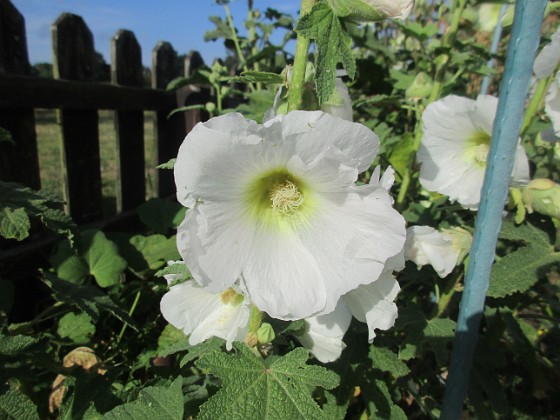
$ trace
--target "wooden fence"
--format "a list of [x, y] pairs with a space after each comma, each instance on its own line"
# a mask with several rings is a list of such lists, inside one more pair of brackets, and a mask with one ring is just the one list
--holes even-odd
[[[52, 24], [53, 66], [54, 79], [32, 77], [27, 50], [24, 18], [9, 0], [0, 0], [0, 126], [11, 133], [16, 145], [0, 142], [0, 180], [18, 182], [35, 189], [41, 188], [34, 110], [38, 108], [58, 109], [62, 141], [63, 191], [68, 210], [75, 221], [80, 224], [102, 220], [102, 200], [98, 111], [102, 109], [114, 111], [116, 145], [117, 181], [116, 191], [117, 213], [128, 212], [146, 200], [144, 141], [144, 110], [154, 111], [154, 137], [157, 163], [166, 162], [177, 154], [178, 148], [186, 134], [202, 118], [199, 110], [175, 114], [169, 119], [168, 114], [179, 106], [203, 103], [209, 101], [209, 91], [198, 86], [187, 86], [177, 91], [168, 92], [164, 89], [170, 81], [184, 74], [178, 74], [178, 55], [170, 44], [164, 41], [157, 44], [152, 53], [152, 88], [143, 88], [143, 67], [141, 61], [141, 49], [133, 32], [119, 29], [111, 41], [111, 83], [97, 83], [93, 82], [95, 57], [94, 40], [91, 32], [80, 16], [64, 13]], [[175, 193], [172, 171], [158, 171], [155, 182], [158, 197], [166, 197]], [[203, 64], [198, 52], [187, 55], [186, 70], [191, 71]]]

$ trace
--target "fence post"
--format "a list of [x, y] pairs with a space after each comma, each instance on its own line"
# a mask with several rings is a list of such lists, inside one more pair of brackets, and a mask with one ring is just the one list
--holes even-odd
[[546, 0], [517, 0], [515, 6], [515, 14], [513, 27], [507, 53], [504, 76], [500, 88], [500, 98], [494, 124], [486, 171], [481, 196], [481, 203], [476, 220], [474, 236], [460, 309], [441, 417], [445, 420], [454, 420], [460, 418], [474, 356], [483, 309], [498, 236], [502, 221], [502, 214], [508, 191], [509, 182], [515, 158], [515, 152], [523, 118], [525, 101], [527, 97], [534, 59], [539, 42], [542, 22]]
[[[193, 90], [188, 92], [182, 101], [185, 106], [201, 104], [203, 105], [211, 100], [211, 92], [209, 87], [200, 86]], [[184, 76], [189, 77], [193, 75], [196, 70], [205, 65], [201, 55], [198, 51], [192, 51], [185, 57], [184, 66]], [[206, 121], [208, 118], [208, 114], [205, 110], [195, 109], [185, 112], [186, 133], [189, 133], [196, 124], [201, 121]], [[176, 94], [181, 95], [181, 89]]]
[[[134, 110], [130, 111], [115, 111], [115, 126], [117, 146], [117, 183], [116, 192], [117, 212], [120, 213], [127, 210], [132, 210], [145, 201], [146, 190], [145, 175], [144, 136], [144, 127], [143, 110]], [[143, 69], [141, 59], [141, 48], [133, 32], [125, 30], [119, 30], [112, 39], [111, 46], [111, 80], [113, 84], [139, 87], [143, 87]]]
[[[41, 189], [35, 125], [34, 109], [7, 109], [0, 112], [0, 126], [10, 132], [15, 144], [11, 144], [6, 142], [0, 143], [0, 180], [18, 182], [35, 189]], [[24, 18], [9, 0], [0, 0], [0, 73], [9, 73], [21, 75], [29, 75], [31, 69], [28, 58]]]
[[[184, 113], [177, 113], [168, 119], [168, 116], [172, 109], [156, 112], [154, 125], [155, 129], [154, 137], [156, 144], [157, 164], [165, 163], [176, 156], [180, 145], [186, 134], [185, 129]], [[179, 76], [178, 71], [179, 64], [176, 53], [170, 43], [166, 42], [159, 42], [153, 50], [152, 59], [152, 87], [156, 89], [165, 89], [170, 81]], [[166, 197], [175, 194], [175, 186], [172, 172], [168, 170], [159, 170], [156, 175], [157, 192], [159, 197]], [[178, 107], [184, 104], [177, 104]]]
[[[64, 174], [64, 191], [71, 215], [77, 223], [83, 223], [101, 219], [102, 215], [102, 203], [98, 123], [98, 117], [97, 110], [86, 110], [64, 109], [59, 111], [62, 133], [62, 147]], [[93, 82], [95, 57], [93, 36], [81, 17], [73, 14], [63, 13], [52, 26], [53, 48], [53, 71], [55, 79], [64, 79]]]

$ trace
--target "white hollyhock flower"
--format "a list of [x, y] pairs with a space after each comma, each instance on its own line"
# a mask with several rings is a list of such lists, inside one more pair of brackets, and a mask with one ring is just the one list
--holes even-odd
[[431, 265], [440, 277], [443, 278], [450, 274], [458, 263], [463, 259], [471, 245], [472, 237], [468, 232], [460, 228], [448, 229], [440, 232], [429, 226], [412, 226], [407, 229], [407, 238], [405, 244], [405, 258], [414, 262], [419, 267], [426, 265]]
[[391, 199], [386, 189], [378, 185], [355, 186], [355, 182], [359, 173], [368, 168], [378, 149], [379, 139], [365, 126], [335, 118], [323, 112], [294, 111], [260, 125], [236, 113], [224, 115], [196, 125], [182, 144], [175, 165], [175, 175], [178, 201], [191, 208], [177, 233], [178, 249], [196, 281], [210, 293], [219, 293], [238, 281], [241, 289], [258, 308], [279, 319], [297, 319], [333, 312], [341, 295], [379, 277], [387, 260], [401, 251], [405, 237], [404, 218], [391, 207]]
[[537, 79], [542, 79], [552, 75], [560, 63], [560, 26], [551, 37], [551, 42], [544, 47], [539, 53], [535, 59], [533, 67], [533, 71]]
[[[204, 290], [195, 282], [191, 280], [172, 286], [168, 292], [164, 295], [160, 303], [160, 309], [165, 319], [172, 325], [181, 330], [188, 336], [190, 345], [196, 345], [212, 337], [219, 337], [226, 340], [226, 349], [231, 350], [233, 341], [243, 341], [247, 333], [251, 309], [248, 300], [241, 294], [230, 288], [220, 293], [209, 293]], [[166, 276], [168, 283], [172, 283], [175, 278], [174, 274]]]
[[[416, 159], [421, 163], [419, 181], [425, 189], [447, 195], [451, 201], [457, 201], [464, 207], [474, 210], [478, 208], [484, 175], [498, 99], [492, 96], [482, 95], [476, 100], [451, 95], [428, 105], [422, 116], [424, 133]], [[525, 185], [529, 180], [529, 167], [527, 157], [522, 147], [518, 143], [512, 177], [512, 185]]]

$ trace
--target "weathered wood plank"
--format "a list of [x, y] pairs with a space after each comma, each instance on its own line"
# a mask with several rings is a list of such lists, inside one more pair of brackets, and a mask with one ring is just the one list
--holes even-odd
[[[211, 90], [209, 87], [197, 86], [188, 86], [181, 89], [177, 92], [178, 98], [178, 103], [181, 103], [185, 106], [200, 104], [205, 104], [211, 100]], [[192, 51], [185, 57], [184, 68], [184, 76], [187, 77], [192, 76], [196, 70], [205, 65], [200, 52]], [[185, 116], [185, 134], [189, 133], [196, 124], [201, 121], [205, 121], [210, 117], [206, 111], [197, 109], [186, 111]], [[184, 88], [189, 88], [195, 91], [193, 92]]]
[[[133, 209], [145, 201], [146, 191], [144, 145], [144, 127], [143, 110], [136, 111], [118, 111], [115, 115], [115, 124], [117, 147], [117, 213]], [[121, 30], [112, 38], [111, 49], [111, 72], [112, 82], [116, 84], [141, 87], [143, 83], [143, 69], [141, 59], [141, 48], [134, 35], [131, 31]]]
[[[77, 223], [91, 222], [102, 218], [102, 202], [98, 124], [98, 115], [97, 110], [73, 110], [68, 109], [59, 111], [62, 131], [63, 166], [65, 170], [64, 183], [65, 197], [67, 201], [70, 213]], [[54, 52], [53, 61], [53, 72], [55, 78], [85, 81], [93, 81], [94, 71], [94, 47], [92, 34], [81, 17], [73, 14], [64, 13], [55, 22], [52, 27], [53, 47]]]
[[[32, 188], [39, 189], [41, 185], [35, 128], [34, 111], [28, 106], [17, 110], [8, 102], [8, 107], [0, 113], [0, 126], [10, 132], [16, 144], [0, 143], [0, 180], [18, 182]], [[7, 0], [0, 0], [0, 73], [7, 74], [17, 74], [28, 75], [30, 71], [26, 42], [25, 23], [24, 18], [14, 6]]]
[[[185, 135], [185, 120], [184, 113], [178, 113], [168, 118], [169, 111], [157, 112], [155, 116], [155, 133], [154, 137], [156, 144], [157, 163], [159, 164], [167, 162], [172, 158], [176, 157], [179, 147]], [[170, 81], [179, 76], [178, 71], [177, 54], [169, 43], [165, 42], [161, 42], [153, 49], [152, 60], [152, 87], [156, 89], [165, 89]], [[158, 196], [165, 197], [175, 194], [175, 186], [172, 172], [168, 170], [159, 170], [156, 179]], [[183, 103], [176, 104], [175, 107], [182, 106]]]
[[121, 110], [159, 110], [172, 109], [176, 102], [175, 93], [159, 90], [120, 86], [101, 83], [96, 83], [62, 80], [58, 80], [0, 74], [0, 109], [6, 109], [13, 108], [17, 109], [31, 107], [53, 109], [98, 109]]

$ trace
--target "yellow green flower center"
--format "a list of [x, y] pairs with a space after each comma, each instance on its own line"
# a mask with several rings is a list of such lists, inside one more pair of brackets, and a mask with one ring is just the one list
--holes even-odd
[[473, 161], [480, 166], [484, 167], [486, 166], [487, 156], [489, 151], [491, 138], [490, 134], [484, 131], [480, 131], [473, 134], [467, 141], [466, 158], [469, 163]]
[[283, 168], [279, 168], [264, 173], [249, 182], [246, 190], [245, 201], [248, 216], [266, 227], [278, 230], [289, 228], [306, 219], [314, 207], [312, 196], [306, 183]]

